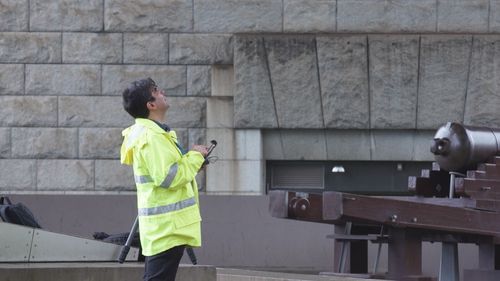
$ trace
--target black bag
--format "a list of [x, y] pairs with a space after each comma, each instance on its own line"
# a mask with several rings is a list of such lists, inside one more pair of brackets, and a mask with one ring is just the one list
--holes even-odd
[[41, 228], [40, 224], [38, 223], [33, 214], [24, 204], [20, 203], [13, 204], [8, 197], [0, 197], [0, 217], [4, 222], [26, 226], [36, 228]]

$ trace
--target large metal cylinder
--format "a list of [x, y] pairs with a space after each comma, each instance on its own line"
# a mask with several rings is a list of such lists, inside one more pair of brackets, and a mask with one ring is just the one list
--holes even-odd
[[438, 129], [431, 144], [431, 152], [435, 155], [435, 159], [442, 169], [450, 171], [462, 172], [466, 170], [475, 169], [477, 164], [485, 162], [492, 157], [500, 153], [500, 129], [496, 129], [484, 127], [479, 127], [465, 126], [459, 123], [453, 122], [449, 122]]

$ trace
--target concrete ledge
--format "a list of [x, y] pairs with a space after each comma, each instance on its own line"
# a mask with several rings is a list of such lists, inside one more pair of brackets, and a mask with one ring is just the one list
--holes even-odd
[[[34, 263], [16, 264], [0, 264], [0, 281], [63, 281], [70, 280], [77, 281], [81, 280], [90, 281], [99, 281], [103, 280], [112, 281], [133, 281], [142, 280], [144, 268], [144, 263], [126, 263], [122, 264], [116, 263]], [[177, 274], [176, 281], [217, 281], [216, 268], [212, 266], [199, 266], [181, 265]]]
[[284, 281], [295, 281], [304, 280], [325, 281], [359, 281], [376, 280], [374, 279], [370, 279], [353, 277], [349, 277], [344, 274], [339, 274], [338, 276], [332, 275], [312, 275], [289, 273], [275, 272], [261, 271], [245, 270], [235, 269], [217, 268], [217, 281], [277, 281], [275, 280]]

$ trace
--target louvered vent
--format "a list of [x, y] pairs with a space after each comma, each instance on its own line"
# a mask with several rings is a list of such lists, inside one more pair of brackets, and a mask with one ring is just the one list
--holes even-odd
[[324, 168], [322, 165], [314, 166], [281, 166], [277, 165], [272, 167], [272, 188], [286, 188], [309, 189], [324, 189]]

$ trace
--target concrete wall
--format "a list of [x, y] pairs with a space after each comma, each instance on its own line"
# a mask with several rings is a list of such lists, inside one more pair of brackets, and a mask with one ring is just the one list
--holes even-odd
[[[473, 125], [499, 126], [498, 62], [500, 21], [498, 0], [453, 1], [445, 0], [410, 1], [406, 0], [330, 0], [313, 1], [291, 0], [177, 0], [162, 1], [142, 0], [125, 2], [116, 0], [60, 1], [36, 0], [0, 0], [0, 101], [4, 105], [0, 109], [0, 190], [7, 192], [60, 192], [112, 193], [135, 190], [130, 170], [118, 164], [120, 130], [134, 122], [121, 108], [120, 92], [132, 80], [148, 76], [153, 77], [166, 90], [172, 105], [167, 122], [177, 130], [184, 147], [216, 138], [220, 145], [216, 152], [219, 162], [200, 175], [199, 180], [210, 194], [262, 194], [264, 187], [263, 171], [266, 159], [357, 160], [431, 160], [426, 140], [437, 126], [451, 120]], [[306, 137], [319, 144], [308, 154], [297, 149]], [[391, 142], [399, 144], [388, 152], [382, 148]], [[367, 148], [356, 154], [360, 143]]]
[[[207, 194], [264, 194], [265, 160], [392, 160], [421, 161], [433, 159], [428, 152], [428, 140], [436, 127], [447, 121], [459, 121], [471, 125], [500, 126], [499, 62], [500, 42], [500, 0], [238, 0], [139, 0], [126, 2], [118, 0], [0, 0], [0, 172], [0, 193], [66, 194], [75, 193], [90, 195], [134, 194], [133, 178], [130, 169], [119, 164], [120, 131], [134, 121], [122, 110], [120, 92], [133, 80], [150, 76], [165, 90], [172, 105], [168, 117], [169, 126], [175, 128], [184, 147], [217, 139], [220, 145], [214, 154], [220, 159], [200, 174], [199, 179]], [[297, 260], [289, 250], [290, 241], [324, 241], [301, 232], [298, 236], [279, 245], [286, 257], [265, 261], [268, 266], [309, 264], [306, 259], [316, 255], [316, 250]], [[292, 232], [300, 228], [296, 221], [282, 228], [269, 221], [265, 233], [255, 233], [256, 237], [273, 234], [278, 230]], [[216, 210], [220, 218], [234, 223], [234, 212]], [[108, 202], [99, 207], [92, 205], [78, 207], [106, 211]], [[245, 264], [249, 259], [235, 255], [233, 259]], [[268, 212], [259, 205], [257, 218]], [[218, 249], [226, 249], [223, 244], [214, 243]], [[242, 242], [244, 236], [230, 238]], [[253, 204], [251, 196], [245, 202]], [[245, 251], [257, 249], [246, 246]], [[231, 253], [242, 253], [231, 248]]]

